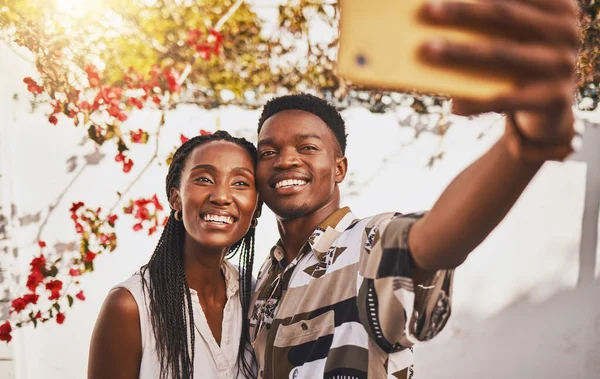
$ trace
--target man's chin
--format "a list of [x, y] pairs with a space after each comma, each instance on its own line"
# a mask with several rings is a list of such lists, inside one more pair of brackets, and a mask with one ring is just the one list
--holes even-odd
[[286, 205], [276, 206], [270, 207], [277, 217], [281, 219], [288, 220], [297, 219], [303, 217], [308, 214], [308, 204], [302, 204], [300, 205]]

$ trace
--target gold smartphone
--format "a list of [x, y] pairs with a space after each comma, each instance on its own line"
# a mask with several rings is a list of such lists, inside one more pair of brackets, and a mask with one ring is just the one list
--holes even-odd
[[459, 42], [473, 42], [488, 38], [483, 34], [470, 30], [432, 26], [421, 21], [418, 15], [419, 10], [426, 0], [340, 0], [340, 43], [337, 66], [341, 76], [362, 87], [401, 91], [410, 91], [469, 99], [488, 100], [515, 90], [516, 80], [504, 73], [494, 72], [483, 69], [461, 70], [453, 67], [428, 64], [418, 57], [418, 49], [421, 44], [436, 37]]

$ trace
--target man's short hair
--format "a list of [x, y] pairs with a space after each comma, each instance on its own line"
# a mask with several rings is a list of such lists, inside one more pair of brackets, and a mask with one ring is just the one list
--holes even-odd
[[345, 123], [339, 112], [330, 104], [325, 100], [309, 94], [295, 94], [293, 95], [287, 95], [271, 99], [264, 107], [258, 125], [258, 132], [259, 134], [265, 121], [272, 116], [282, 111], [289, 110], [299, 110], [311, 113], [321, 119], [328, 127], [332, 131], [338, 142], [341, 150], [341, 154], [345, 155], [347, 136], [345, 128]]

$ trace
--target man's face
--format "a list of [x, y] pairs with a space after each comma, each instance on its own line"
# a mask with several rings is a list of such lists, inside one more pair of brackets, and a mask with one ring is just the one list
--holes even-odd
[[257, 188], [262, 199], [277, 216], [283, 219], [294, 219], [316, 212], [339, 198], [339, 192], [336, 185], [343, 180], [346, 172], [346, 159], [340, 156], [338, 142], [326, 124], [318, 117], [308, 112], [297, 110], [286, 110], [271, 116], [263, 125], [258, 137], [258, 161], [256, 173]]

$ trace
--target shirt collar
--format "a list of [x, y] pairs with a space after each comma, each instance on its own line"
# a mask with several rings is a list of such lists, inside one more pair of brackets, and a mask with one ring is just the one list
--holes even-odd
[[[332, 243], [338, 238], [340, 234], [348, 228], [356, 218], [348, 206], [339, 209], [326, 218], [313, 232], [307, 241], [303, 249], [312, 251], [317, 260], [321, 261], [329, 249]], [[282, 242], [280, 238], [275, 246], [271, 250], [271, 258], [277, 262], [282, 262], [285, 256]]]

